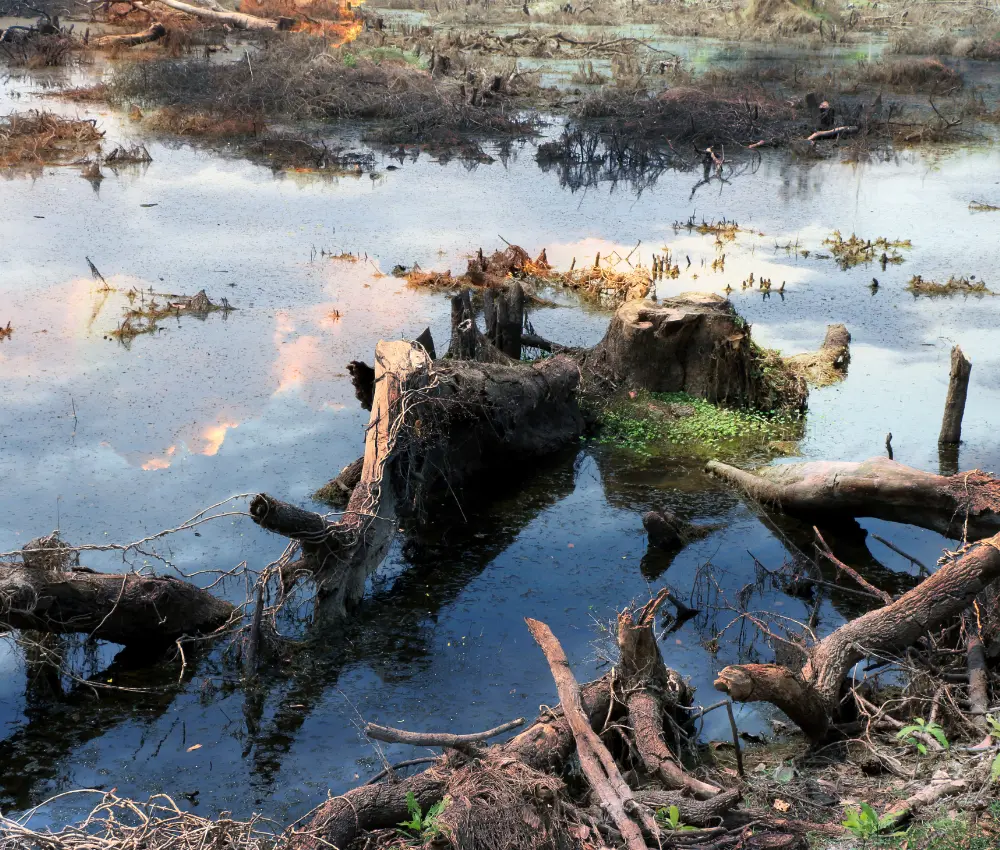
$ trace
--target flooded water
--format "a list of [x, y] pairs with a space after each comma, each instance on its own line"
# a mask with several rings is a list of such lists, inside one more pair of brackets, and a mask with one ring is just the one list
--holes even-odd
[[[462, 270], [468, 250], [517, 243], [561, 266], [616, 247], [644, 259], [668, 247], [682, 268], [680, 279], [659, 284], [658, 295], [733, 287], [732, 298], [761, 343], [789, 354], [817, 347], [829, 322], [845, 322], [854, 338], [847, 382], [812, 393], [802, 457], [857, 460], [882, 453], [889, 430], [898, 461], [933, 470], [951, 346], [958, 341], [974, 363], [961, 457], [962, 468], [996, 469], [1000, 448], [993, 425], [1000, 410], [996, 298], [917, 299], [903, 290], [910, 276], [975, 275], [998, 289], [995, 238], [1000, 213], [973, 213], [971, 200], [1000, 204], [1000, 152], [990, 148], [907, 153], [864, 165], [767, 155], [741, 174], [697, 187], [699, 173], [668, 172], [639, 194], [623, 183], [569, 191], [554, 170], [540, 170], [529, 142], [489, 165], [381, 157], [373, 175], [337, 179], [274, 172], [232, 157], [144, 138], [124, 117], [104, 110], [95, 115], [112, 140], [143, 140], [153, 163], [107, 174], [96, 187], [69, 166], [0, 181], [0, 325], [15, 329], [0, 345], [0, 552], [57, 528], [71, 544], [125, 542], [170, 527], [228, 496], [262, 491], [318, 509], [308, 495], [360, 454], [366, 414], [355, 401], [345, 363], [370, 358], [378, 339], [413, 337], [429, 325], [440, 347], [447, 342], [448, 297], [414, 290], [387, 273], [396, 263]], [[580, 678], [600, 673], [604, 627], [618, 608], [666, 582], [686, 596], [707, 564], [730, 597], [755, 579], [753, 556], [773, 569], [787, 556], [783, 546], [750, 508], [683, 458], [644, 459], [587, 443], [509, 487], [497, 503], [439, 521], [416, 547], [397, 546], [373, 582], [362, 612], [325, 648], [296, 656], [249, 698], [219, 649], [192, 658], [181, 686], [179, 665], [140, 675], [109, 666], [115, 650], [104, 646], [80, 663], [98, 681], [147, 688], [148, 694], [92, 689], [69, 681], [61, 701], [40, 697], [13, 640], [0, 655], [0, 808], [20, 811], [59, 791], [96, 786], [139, 798], [161, 791], [204, 814], [261, 812], [283, 823], [378, 771], [377, 755], [358, 730], [368, 720], [414, 729], [472, 731], [534, 712], [557, 699], [547, 666], [522, 625], [525, 615], [544, 619], [560, 637]], [[264, 565], [281, 552], [282, 540], [261, 531], [245, 516], [234, 516], [167, 539], [159, 550], [185, 573]], [[162, 330], [123, 346], [107, 336], [121, 320], [128, 290], [225, 296], [235, 311], [162, 323]], [[715, 657], [701, 644], [715, 636], [709, 617], [662, 638], [666, 662], [690, 677], [702, 702], [713, 701], [712, 673], [737, 656], [728, 637]], [[669, 563], [647, 550], [640, 514], [655, 505], [720, 527]], [[899, 266], [839, 269], [821, 243], [834, 231], [912, 240]], [[538, 333], [567, 344], [591, 345], [602, 336], [610, 314], [561, 298], [561, 305], [532, 314]], [[714, 239], [672, 227], [691, 216], [734, 219], [749, 230], [724, 246], [725, 271], [713, 273]], [[876, 521], [864, 524], [928, 563], [945, 543], [935, 534]], [[37, 79], [4, 82], [0, 111], [41, 104]], [[78, 818], [94, 800], [72, 795], [37, 816], [55, 825]], [[766, 592], [759, 606], [804, 619], [803, 602]], [[783, 297], [741, 290], [749, 273], [785, 282]], [[821, 629], [832, 629], [850, 611], [838, 598], [821, 609]], [[97, 569], [121, 569], [121, 556], [94, 553], [84, 562]], [[911, 571], [906, 560], [883, 548], [873, 554], [898, 573]], [[766, 717], [742, 707], [741, 728], [767, 730]], [[707, 723], [704, 738], [727, 735], [720, 720]], [[412, 757], [411, 748], [388, 746], [389, 760]], [[88, 257], [115, 291], [107, 292], [89, 270]], [[359, 261], [333, 260], [324, 253], [354, 252]], [[234, 582], [224, 592], [242, 601], [245, 588]]]

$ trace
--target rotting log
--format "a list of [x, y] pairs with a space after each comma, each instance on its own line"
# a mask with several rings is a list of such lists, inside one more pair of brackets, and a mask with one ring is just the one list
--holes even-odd
[[169, 577], [148, 576], [136, 573], [106, 574], [71, 565], [59, 550], [69, 551], [54, 535], [31, 543], [24, 549], [24, 562], [0, 566], [0, 622], [11, 628], [59, 634], [77, 633], [124, 645], [168, 644], [185, 635], [204, 635], [220, 630], [237, 616], [233, 605], [188, 582]]
[[91, 40], [90, 45], [99, 49], [129, 48], [156, 41], [164, 37], [167, 33], [165, 26], [158, 22], [153, 22], [144, 32], [104, 36]]
[[786, 365], [797, 375], [803, 378], [807, 383], [817, 386], [827, 386], [842, 380], [845, 376], [850, 357], [850, 348], [851, 336], [844, 324], [830, 324], [827, 329], [823, 343], [817, 351], [784, 358]]
[[980, 539], [1000, 532], [1000, 483], [992, 475], [976, 470], [944, 476], [918, 470], [883, 457], [875, 457], [862, 462], [822, 461], [764, 467], [751, 473], [718, 461], [709, 461], [707, 470], [743, 491], [754, 500], [788, 514], [805, 518], [819, 517], [826, 522], [846, 518], [869, 517], [919, 526], [955, 539]]
[[339, 617], [361, 600], [366, 577], [381, 563], [396, 528], [398, 513], [423, 515], [432, 500], [453, 496], [459, 486], [485, 468], [552, 453], [576, 439], [584, 427], [575, 396], [580, 374], [574, 361], [560, 355], [532, 365], [455, 361], [431, 362], [424, 346], [404, 341], [380, 342], [376, 348], [373, 405], [367, 430], [362, 472], [340, 521], [335, 523], [261, 493], [251, 502], [250, 514], [260, 526], [301, 542], [303, 560], [295, 566], [295, 574], [311, 573], [317, 582], [317, 602], [327, 614]]
[[971, 363], [964, 355], [959, 345], [952, 347], [949, 383], [938, 444], [958, 444], [961, 440], [962, 423], [967, 399], [968, 385], [972, 368]]
[[791, 374], [776, 355], [763, 369], [765, 354], [751, 342], [750, 327], [736, 312], [731, 303], [717, 295], [705, 293], [685, 293], [658, 303], [638, 300], [627, 301], [616, 312], [603, 339], [592, 349], [579, 355], [584, 371], [619, 388], [665, 392], [685, 392], [716, 404], [769, 410], [781, 408], [803, 409], [805, 405], [807, 391], [804, 381]]
[[654, 788], [637, 790], [635, 797], [640, 803], [655, 810], [677, 806], [681, 822], [690, 826], [702, 827], [718, 824], [722, 818], [738, 804], [741, 798], [741, 791], [734, 789], [721, 792], [707, 800], [698, 800], [679, 792], [664, 791]]
[[999, 534], [972, 545], [914, 588], [890, 604], [867, 613], [847, 623], [808, 649], [804, 649], [805, 661], [799, 671], [775, 664], [750, 664], [729, 666], [719, 672], [715, 687], [740, 702], [765, 701], [780, 707], [813, 741], [823, 740], [837, 715], [841, 692], [846, 675], [856, 663], [872, 653], [881, 657], [903, 651], [925, 634], [959, 616], [991, 582], [1000, 577], [1000, 538]]

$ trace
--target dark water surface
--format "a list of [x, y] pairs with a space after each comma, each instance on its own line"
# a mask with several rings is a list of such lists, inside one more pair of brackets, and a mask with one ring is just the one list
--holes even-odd
[[[645, 260], [667, 246], [683, 267], [680, 279], [659, 285], [658, 295], [733, 285], [733, 302], [754, 326], [755, 339], [789, 354], [817, 347], [829, 322], [846, 322], [855, 340], [848, 380], [812, 394], [803, 457], [854, 460], [881, 453], [889, 430], [898, 461], [933, 470], [951, 345], [958, 341], [974, 362], [961, 467], [996, 468], [1000, 381], [995, 298], [916, 299], [903, 290], [910, 276], [976, 275], [998, 289], [995, 243], [1000, 213], [973, 213], [969, 201], [1000, 203], [1000, 153], [990, 148], [909, 153], [867, 165], [766, 156], [740, 177], [692, 190], [700, 174], [669, 172], [640, 194], [606, 184], [570, 193], [554, 171], [540, 171], [529, 143], [492, 165], [441, 164], [424, 155], [396, 170], [336, 180], [273, 172], [236, 159], [148, 140], [152, 164], [112, 173], [95, 189], [70, 167], [0, 181], [0, 324], [16, 329], [0, 346], [0, 552], [58, 527], [71, 544], [125, 542], [168, 528], [229, 495], [265, 491], [309, 506], [310, 493], [360, 453], [366, 413], [355, 402], [345, 363], [370, 357], [378, 339], [414, 336], [429, 324], [440, 346], [447, 340], [448, 300], [378, 273], [398, 263], [462, 270], [469, 249], [502, 247], [501, 238], [547, 253], [557, 267], [616, 247]], [[755, 578], [753, 556], [776, 568], [787, 552], [753, 511], [687, 461], [637, 458], [587, 443], [507, 489], [497, 504], [476, 507], [431, 529], [421, 547], [394, 548], [357, 619], [321, 649], [291, 660], [253, 699], [229, 684], [237, 675], [217, 651], [193, 656], [179, 688], [179, 664], [139, 676], [110, 668], [113, 646], [76, 654], [84, 673], [155, 693], [99, 692], [68, 681], [62, 701], [41, 698], [13, 639], [0, 648], [0, 808], [21, 811], [64, 789], [102, 786], [136, 798], [162, 791], [202, 812], [264, 813], [283, 823], [380, 769], [378, 758], [358, 729], [368, 720], [414, 729], [474, 731], [557, 701], [547, 666], [522, 625], [525, 615], [545, 619], [561, 639], [581, 679], [599, 673], [606, 625], [620, 607], [666, 581], [686, 595], [706, 563], [731, 597]], [[263, 566], [280, 553], [283, 541], [258, 530], [246, 516], [233, 516], [163, 540], [158, 550], [184, 572]], [[128, 288], [229, 298], [236, 311], [163, 323], [164, 330], [122, 346], [106, 337], [121, 318]], [[662, 639], [667, 662], [689, 676], [703, 702], [713, 701], [712, 673], [737, 655], [725, 640], [715, 658], [702, 645], [713, 625], [702, 620]], [[818, 255], [831, 231], [913, 240], [904, 265], [843, 270]], [[721, 527], [668, 563], [647, 551], [640, 515], [654, 505]], [[560, 298], [563, 306], [534, 312], [537, 332], [568, 344], [593, 344], [603, 333], [609, 314]], [[714, 239], [671, 227], [690, 216], [735, 219], [752, 231], [725, 245], [725, 272], [713, 272]], [[931, 564], [945, 541], [930, 532], [875, 522], [863, 523]], [[37, 816], [56, 824], [77, 818], [95, 801], [77, 795], [61, 799]], [[31, 80], [4, 82], [0, 109], [37, 105]], [[767, 591], [754, 604], [798, 618], [808, 616], [803, 602]], [[749, 272], [786, 282], [784, 298], [741, 291]], [[135, 127], [111, 112], [97, 115], [112, 139], [135, 137]], [[847, 597], [823, 604], [822, 629], [831, 629], [850, 611]], [[900, 574], [911, 570], [905, 560], [872, 542], [874, 554]], [[120, 569], [120, 555], [92, 554], [84, 562], [98, 569]], [[746, 730], [766, 729], [766, 718], [745, 707], [738, 717]], [[118, 292], [101, 292], [84, 258], [89, 257]], [[318, 251], [359, 252], [361, 261], [331, 260]], [[721, 717], [706, 724], [705, 738], [725, 735]], [[413, 757], [412, 749], [389, 746], [389, 759]], [[245, 588], [235, 581], [223, 592], [242, 601]], [[776, 247], [797, 241], [809, 257]]]

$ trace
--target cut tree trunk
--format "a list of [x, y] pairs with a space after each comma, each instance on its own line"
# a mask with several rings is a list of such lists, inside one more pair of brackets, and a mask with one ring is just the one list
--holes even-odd
[[766, 354], [751, 343], [750, 328], [727, 300], [713, 294], [687, 293], [657, 303], [637, 300], [625, 302], [616, 312], [602, 341], [580, 357], [584, 370], [620, 388], [661, 392], [685, 392], [718, 404], [769, 410], [780, 408], [804, 408], [807, 392], [805, 382], [791, 374], [776, 355], [765, 363]]
[[958, 444], [961, 440], [962, 422], [967, 399], [968, 385], [972, 368], [971, 363], [964, 355], [960, 347], [956, 345], [951, 352], [951, 366], [949, 383], [939, 440], [939, 444]]
[[850, 357], [850, 348], [851, 336], [844, 324], [832, 324], [828, 326], [823, 344], [818, 351], [785, 358], [785, 362], [792, 371], [810, 384], [818, 386], [826, 386], [842, 380], [845, 376]]
[[892, 603], [863, 615], [842, 626], [807, 650], [805, 662], [800, 671], [773, 664], [748, 664], [725, 667], [718, 675], [715, 687], [740, 702], [767, 701], [779, 707], [813, 740], [823, 740], [836, 717], [845, 676], [856, 663], [871, 654], [879, 656], [901, 652], [916, 642], [920, 637], [959, 616], [991, 582], [1000, 577], [1000, 534], [974, 544], [927, 579]]
[[876, 457], [859, 463], [826, 461], [778, 465], [747, 472], [717, 461], [709, 461], [707, 469], [743, 491], [756, 501], [795, 516], [810, 518], [818, 517], [826, 521], [848, 518], [868, 517], [921, 526], [955, 539], [980, 539], [1000, 532], [1000, 482], [989, 474], [974, 470], [951, 476], [942, 476], [908, 467], [883, 457]]
[[91, 46], [99, 49], [114, 48], [128, 48], [156, 41], [164, 37], [168, 31], [160, 22], [155, 22], [146, 30], [140, 33], [104, 36], [94, 39], [90, 42]]
[[517, 463], [554, 452], [576, 439], [584, 427], [575, 397], [580, 373], [574, 361], [560, 355], [532, 365], [439, 361], [433, 365], [423, 346], [403, 341], [380, 342], [376, 349], [373, 407], [367, 431], [363, 470], [340, 522], [330, 523], [323, 518], [262, 494], [252, 500], [251, 515], [260, 526], [300, 541], [304, 558], [296, 568], [317, 578], [319, 606], [329, 615], [340, 617], [360, 600], [366, 577], [381, 563], [397, 525], [397, 513], [423, 515], [432, 501], [453, 497], [459, 486], [490, 466]]
[[488, 288], [484, 292], [484, 310], [486, 326], [486, 337], [496, 348], [514, 360], [519, 360], [521, 356], [522, 336], [525, 296], [521, 283], [516, 282], [501, 289]]
[[27, 558], [25, 563], [0, 567], [0, 621], [11, 628], [60, 634], [77, 633], [124, 645], [168, 644], [185, 635], [203, 635], [217, 631], [233, 621], [236, 614], [234, 606], [187, 582], [171, 578], [136, 574], [103, 574], [77, 567], [64, 570], [33, 567]]

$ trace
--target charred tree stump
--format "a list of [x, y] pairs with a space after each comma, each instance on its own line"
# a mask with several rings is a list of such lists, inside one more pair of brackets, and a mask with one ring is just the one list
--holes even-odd
[[525, 296], [521, 283], [516, 281], [509, 286], [501, 289], [488, 288], [484, 293], [484, 310], [486, 325], [486, 337], [496, 348], [512, 359], [519, 360], [521, 356]]
[[823, 461], [765, 467], [750, 473], [717, 461], [709, 461], [707, 470], [733, 485], [758, 502], [794, 516], [822, 519], [824, 523], [848, 518], [869, 517], [916, 525], [953, 538], [962, 538], [964, 534], [977, 540], [1000, 532], [1000, 482], [991, 475], [975, 470], [950, 476], [937, 475], [912, 468], [883, 457], [875, 457], [860, 463]]
[[961, 440], [961, 432], [971, 370], [971, 363], [964, 355], [960, 347], [956, 345], [952, 348], [950, 377], [939, 440], [939, 444], [958, 444]]
[[469, 290], [464, 290], [451, 299], [451, 338], [448, 352], [450, 357], [461, 360], [476, 360], [479, 333], [475, 323], [475, 313], [472, 307], [470, 294]]

